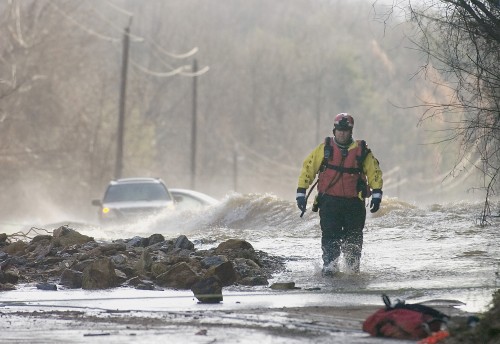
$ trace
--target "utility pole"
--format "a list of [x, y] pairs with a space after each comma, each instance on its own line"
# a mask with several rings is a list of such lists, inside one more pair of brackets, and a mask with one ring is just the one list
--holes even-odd
[[196, 59], [194, 58], [192, 68], [193, 77], [192, 102], [192, 121], [191, 144], [191, 189], [195, 190], [196, 184], [196, 163], [197, 129], [197, 78], [198, 78], [197, 74], [198, 68]]
[[123, 156], [124, 134], [125, 123], [126, 99], [127, 69], [128, 70], [129, 41], [130, 26], [132, 21], [132, 17], [130, 17], [129, 23], [125, 30], [123, 40], [122, 61], [120, 89], [119, 108], [118, 128], [117, 139], [117, 146], [115, 168], [115, 179], [118, 179], [122, 177], [123, 165]]

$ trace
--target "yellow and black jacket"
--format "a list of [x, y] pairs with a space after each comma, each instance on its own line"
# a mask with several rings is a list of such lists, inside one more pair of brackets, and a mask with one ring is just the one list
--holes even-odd
[[[305, 192], [313, 182], [318, 172], [318, 195], [325, 194], [338, 197], [353, 198], [358, 197], [362, 199], [370, 195], [370, 190], [381, 190], [383, 186], [382, 172], [378, 161], [367, 147], [365, 142], [360, 140], [352, 142], [347, 149], [343, 149], [334, 143], [334, 138], [327, 138], [324, 143], [319, 144], [304, 160], [298, 183], [298, 187], [297, 192]], [[328, 159], [325, 159], [325, 145], [330, 144], [329, 155]]]

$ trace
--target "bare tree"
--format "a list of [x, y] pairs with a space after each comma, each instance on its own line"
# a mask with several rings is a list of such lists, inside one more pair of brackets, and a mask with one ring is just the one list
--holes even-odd
[[414, 41], [420, 50], [426, 53], [428, 58], [423, 70], [427, 76], [432, 75], [432, 69], [439, 71], [440, 81], [433, 80], [450, 90], [451, 98], [447, 103], [426, 103], [422, 121], [437, 117], [443, 118], [451, 125], [451, 129], [442, 140], [458, 142], [461, 148], [452, 172], [462, 171], [472, 166], [480, 171], [483, 177], [483, 183], [477, 187], [485, 191], [485, 203], [480, 219], [481, 226], [487, 224], [487, 217], [491, 215], [490, 204], [493, 195], [499, 191], [500, 153], [500, 65], [500, 3], [496, 1], [464, 0], [431, 0], [419, 2], [418, 6], [413, 6], [414, 1], [408, 2], [411, 19], [417, 25], [419, 38]]

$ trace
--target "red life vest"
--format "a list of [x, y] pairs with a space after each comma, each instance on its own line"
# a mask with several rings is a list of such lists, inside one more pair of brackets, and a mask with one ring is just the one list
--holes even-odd
[[363, 197], [369, 197], [369, 189], [366, 182], [366, 177], [363, 172], [362, 164], [368, 150], [365, 141], [357, 140], [357, 147], [350, 149], [342, 149], [334, 143], [333, 137], [325, 139], [325, 146], [329, 143], [331, 153], [329, 159], [324, 162], [322, 169], [318, 177], [318, 194], [325, 194], [339, 197], [354, 198], [358, 197], [358, 194], [361, 190], [366, 192]]

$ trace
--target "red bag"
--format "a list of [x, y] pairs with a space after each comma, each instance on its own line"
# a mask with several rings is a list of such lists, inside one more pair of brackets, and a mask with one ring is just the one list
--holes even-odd
[[398, 300], [397, 304], [392, 307], [388, 296], [383, 294], [383, 299], [386, 307], [377, 311], [366, 319], [363, 324], [363, 331], [370, 333], [370, 335], [378, 337], [385, 337], [403, 339], [421, 339], [427, 337], [433, 332], [439, 331], [443, 323], [446, 323], [448, 317], [444, 314], [430, 307], [416, 304], [410, 305]]

